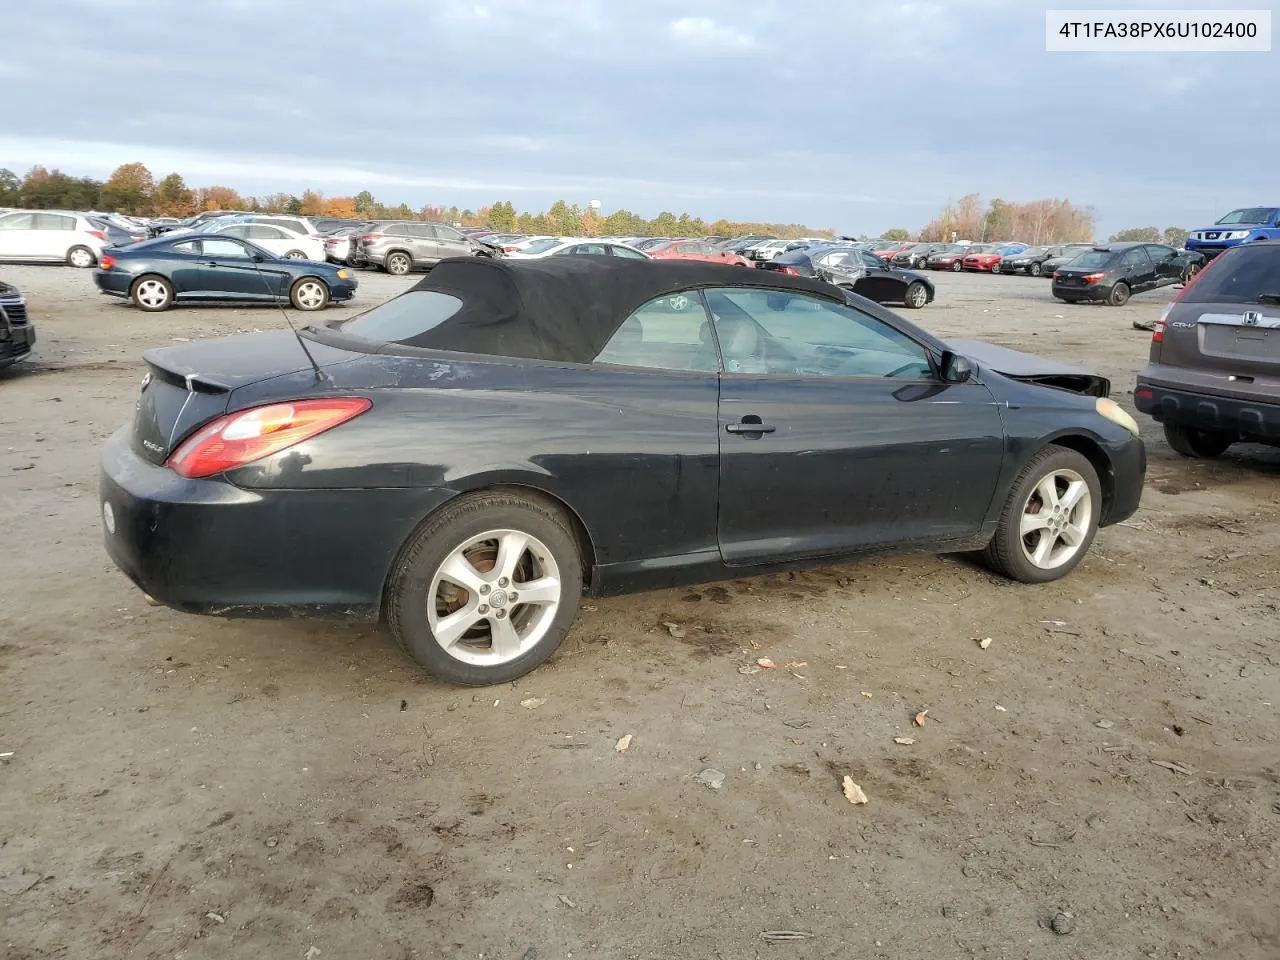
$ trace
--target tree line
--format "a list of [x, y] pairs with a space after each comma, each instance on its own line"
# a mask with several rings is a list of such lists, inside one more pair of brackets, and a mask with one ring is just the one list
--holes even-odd
[[104, 182], [90, 177], [74, 177], [57, 169], [36, 166], [20, 177], [11, 170], [0, 168], [0, 208], [98, 210], [142, 216], [190, 217], [201, 211], [224, 210], [367, 219], [439, 220], [467, 227], [485, 227], [504, 232], [559, 235], [700, 236], [735, 236], [748, 233], [772, 234], [782, 238], [834, 236], [834, 229], [818, 230], [799, 224], [752, 223], [721, 219], [709, 222], [692, 214], [664, 211], [651, 219], [624, 209], [607, 213], [559, 200], [543, 212], [518, 211], [509, 199], [476, 210], [427, 205], [415, 209], [403, 202], [393, 205], [376, 200], [367, 189], [353, 196], [327, 197], [316, 190], [248, 197], [225, 185], [189, 187], [180, 173], [171, 173], [158, 180], [142, 163], [128, 163], [117, 168]]

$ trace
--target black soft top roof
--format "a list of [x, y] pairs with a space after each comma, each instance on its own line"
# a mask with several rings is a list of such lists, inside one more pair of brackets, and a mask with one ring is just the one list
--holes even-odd
[[463, 303], [457, 314], [402, 343], [423, 348], [523, 358], [586, 363], [594, 359], [625, 320], [641, 305], [663, 296], [705, 287], [766, 287], [803, 291], [839, 300], [839, 292], [822, 281], [744, 267], [694, 261], [635, 260], [602, 256], [572, 255], [529, 260], [510, 260], [468, 257], [444, 259], [409, 291], [434, 291], [455, 296]]

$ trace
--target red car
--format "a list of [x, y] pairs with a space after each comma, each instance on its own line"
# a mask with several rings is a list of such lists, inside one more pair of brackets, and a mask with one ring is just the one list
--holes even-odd
[[893, 257], [896, 253], [915, 245], [915, 242], [899, 241], [891, 241], [871, 250], [872, 254], [887, 261]]
[[723, 250], [713, 244], [701, 241], [685, 240], [673, 240], [648, 247], [644, 252], [654, 259], [667, 260], [694, 260], [732, 265], [752, 266], [751, 261], [737, 254]]
[[981, 251], [970, 250], [963, 259], [963, 270], [973, 271], [999, 273], [1001, 260], [1005, 256], [1011, 256], [1029, 248], [1024, 243], [1001, 243], [988, 245]]

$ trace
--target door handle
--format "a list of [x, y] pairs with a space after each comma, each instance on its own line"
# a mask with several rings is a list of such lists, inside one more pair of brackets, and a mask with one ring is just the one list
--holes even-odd
[[218, 263], [214, 261], [210, 261], [205, 264], [208, 267], [217, 267]]
[[747, 416], [738, 423], [731, 423], [726, 425], [726, 432], [737, 434], [763, 434], [776, 432], [775, 426], [762, 423], [759, 417]]

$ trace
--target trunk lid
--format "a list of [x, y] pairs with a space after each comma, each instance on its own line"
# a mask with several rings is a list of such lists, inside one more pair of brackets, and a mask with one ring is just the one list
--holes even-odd
[[[176, 446], [195, 429], [227, 412], [233, 390], [246, 385], [307, 370], [312, 366], [292, 331], [270, 331], [146, 351], [143, 355], [147, 368], [136, 405], [132, 433], [133, 450], [152, 463], [163, 464]], [[307, 339], [306, 347], [322, 369], [354, 358], [359, 355]]]

